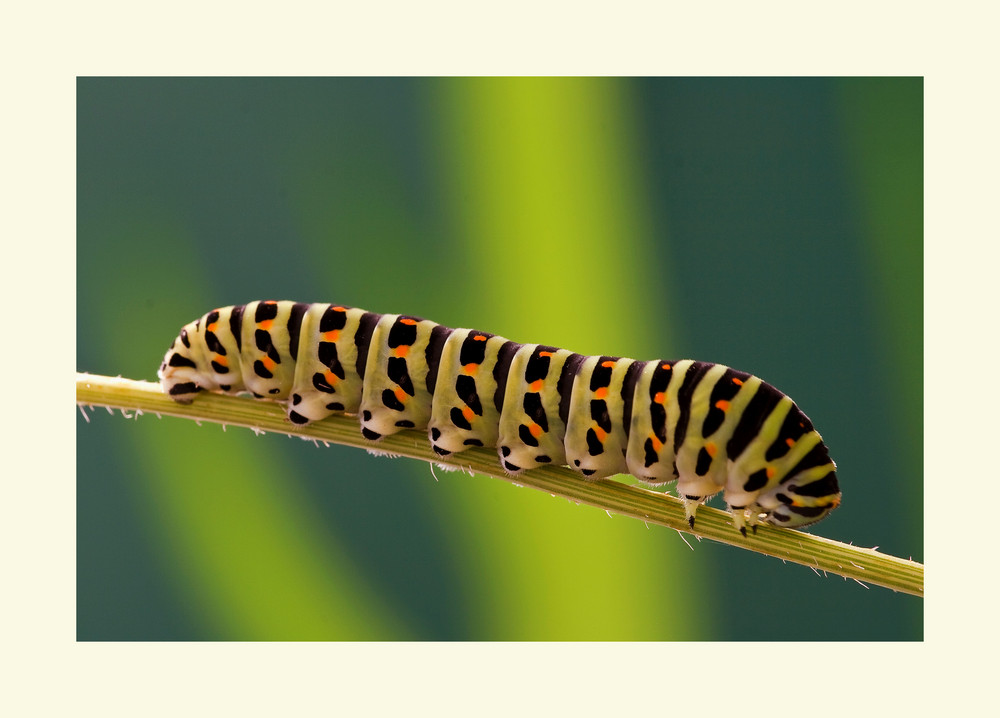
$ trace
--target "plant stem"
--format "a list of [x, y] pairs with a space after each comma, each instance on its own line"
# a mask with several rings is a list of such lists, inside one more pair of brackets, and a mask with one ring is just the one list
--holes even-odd
[[540, 490], [578, 502], [701, 537], [811, 567], [815, 570], [923, 597], [923, 564], [793, 530], [763, 525], [745, 538], [733, 528], [729, 513], [706, 506], [699, 507], [694, 529], [688, 526], [680, 500], [658, 492], [613, 481], [587, 482], [567, 467], [542, 467], [523, 472], [515, 477], [508, 476], [500, 469], [495, 451], [475, 447], [443, 460], [432, 451], [424, 433], [412, 430], [383, 438], [377, 445], [362, 439], [354, 416], [336, 415], [302, 428], [290, 423], [279, 403], [206, 393], [187, 405], [178, 404], [168, 397], [157, 383], [77, 373], [76, 399], [80, 406], [100, 406], [240, 426], [390, 453], [439, 464], [446, 464]]

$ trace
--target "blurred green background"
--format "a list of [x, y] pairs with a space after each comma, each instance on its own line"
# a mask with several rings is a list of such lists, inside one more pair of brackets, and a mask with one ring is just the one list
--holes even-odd
[[[845, 502], [814, 533], [923, 561], [922, 302], [923, 83], [920, 78], [396, 79], [200, 79], [80, 78], [78, 82], [78, 370], [150, 379], [180, 326], [216, 306], [269, 298], [340, 302], [379, 312], [400, 312], [589, 353], [716, 361], [755, 373], [792, 396], [817, 425], [838, 464]], [[78, 639], [89, 640], [921, 640], [922, 600], [709, 542], [685, 544], [677, 533], [485, 477], [431, 471], [427, 464], [170, 418], [129, 420], [100, 411], [78, 421]]]

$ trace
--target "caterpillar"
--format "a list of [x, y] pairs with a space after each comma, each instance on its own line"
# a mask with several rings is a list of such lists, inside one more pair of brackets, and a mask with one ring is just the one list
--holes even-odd
[[518, 343], [474, 329], [453, 329], [414, 316], [374, 313], [348, 306], [284, 301], [257, 301], [215, 309], [183, 327], [164, 357], [157, 376], [169, 397], [188, 404], [201, 392], [244, 393], [285, 404], [289, 421], [301, 426], [339, 412], [358, 416], [362, 435], [373, 442], [404, 429], [426, 430], [434, 452], [443, 458], [472, 447], [496, 447], [501, 467], [510, 475], [545, 464], [567, 465], [591, 481], [626, 472], [648, 486], [661, 486], [674, 480], [692, 529], [697, 507], [722, 490], [735, 526], [744, 536], [760, 522], [796, 528], [817, 522], [839, 505], [841, 498], [833, 460], [809, 418], [784, 394], [755, 376], [720, 364], [689, 360], [640, 361], [610, 356], [585, 356], [547, 345]]

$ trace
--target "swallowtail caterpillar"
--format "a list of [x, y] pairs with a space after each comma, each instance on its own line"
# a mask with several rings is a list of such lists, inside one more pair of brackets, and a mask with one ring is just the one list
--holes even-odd
[[426, 430], [434, 451], [443, 458], [472, 446], [496, 447], [502, 468], [510, 475], [545, 464], [567, 465], [591, 481], [626, 472], [655, 487], [675, 480], [692, 528], [697, 506], [722, 490], [737, 529], [744, 535], [760, 521], [782, 527], [800, 527], [817, 522], [839, 505], [841, 496], [832, 459], [808, 417], [787, 396], [755, 376], [718, 364], [689, 360], [643, 361], [607, 356], [586, 356], [550, 346], [518, 343], [474, 329], [453, 329], [413, 316], [375, 313], [339, 305], [266, 300], [215, 309], [184, 327], [167, 352], [158, 373], [165, 391], [176, 401], [189, 404], [199, 392], [252, 393], [256, 398], [284, 402], [290, 422], [301, 425], [341, 412], [358, 416], [362, 435], [373, 442], [404, 429]]

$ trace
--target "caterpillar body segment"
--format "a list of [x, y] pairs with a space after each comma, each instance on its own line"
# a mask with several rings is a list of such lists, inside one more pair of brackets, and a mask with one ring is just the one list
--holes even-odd
[[431, 413], [433, 386], [428, 386], [429, 368], [427, 350], [435, 330], [440, 325], [414, 317], [399, 315], [382, 315], [374, 327], [369, 341], [361, 394], [360, 416], [362, 434], [372, 441], [405, 429], [426, 429]]
[[502, 408], [499, 424], [498, 449], [502, 466], [510, 474], [548, 464], [563, 465], [567, 463], [564, 439], [566, 431], [566, 414], [561, 410], [562, 394], [573, 379], [574, 358], [583, 358], [566, 350], [535, 344], [520, 345], [512, 343], [502, 348], [498, 363], [498, 402]]
[[624, 380], [629, 367], [635, 364], [635, 360], [591, 355], [580, 362], [574, 379], [566, 422], [565, 440], [567, 464], [588, 478], [596, 480], [620, 473], [628, 473], [626, 457], [627, 438], [624, 422]]
[[362, 310], [334, 305], [311, 304], [303, 316], [299, 334], [300, 346], [302, 337], [314, 337], [315, 345], [306, 346], [297, 356], [293, 391], [289, 398], [289, 418], [293, 423], [303, 424], [324, 418], [334, 412], [358, 413], [362, 398], [365, 351], [368, 347], [359, 347], [356, 342], [362, 323], [377, 317]]
[[428, 361], [436, 370], [429, 385], [433, 395], [428, 432], [434, 451], [443, 457], [472, 447], [496, 447], [499, 433], [500, 411], [495, 400], [498, 384], [496, 372], [501, 348], [510, 342], [501, 337], [470, 329], [449, 330], [440, 351], [440, 357], [435, 367], [433, 351]]
[[793, 528], [818, 521], [839, 505], [841, 496], [833, 462], [818, 432], [790, 398], [755, 376], [718, 364], [689, 360], [644, 361], [608, 356], [586, 356], [546, 345], [521, 344], [478, 330], [449, 328], [414, 316], [374, 313], [340, 305], [266, 301], [216, 309], [184, 327], [169, 349], [158, 372], [164, 388], [178, 402], [190, 402], [202, 391], [244, 394], [284, 403], [290, 422], [302, 425], [340, 412], [358, 416], [362, 435], [373, 441], [407, 428], [427, 431], [433, 450], [442, 457], [476, 446], [495, 447], [504, 470], [511, 474], [546, 464], [568, 465], [590, 481], [628, 472], [645, 484], [658, 486], [675, 481], [692, 526], [697, 506], [722, 490], [739, 531], [763, 522]]

